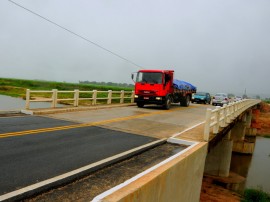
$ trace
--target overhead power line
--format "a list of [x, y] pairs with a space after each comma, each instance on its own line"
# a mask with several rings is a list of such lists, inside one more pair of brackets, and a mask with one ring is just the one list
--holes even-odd
[[143, 67], [124, 57], [102, 46], [80, 35], [71, 30], [66, 28], [59, 24], [37, 13], [15, 2], [11, 0], [7, 0], [11, 3], [27, 11], [32, 14], [37, 16], [50, 23], [72, 34], [88, 42], [89, 43], [93, 44], [93, 45], [98, 47], [103, 50], [110, 53], [111, 54], [121, 59], [126, 61], [139, 68], [144, 69]]

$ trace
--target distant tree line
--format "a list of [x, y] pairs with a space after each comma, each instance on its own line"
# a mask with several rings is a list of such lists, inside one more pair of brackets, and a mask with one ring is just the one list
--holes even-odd
[[133, 88], [135, 86], [132, 84], [122, 83], [106, 82], [89, 81], [79, 81], [80, 84], [91, 84], [95, 85], [108, 86], [112, 86], [125, 87], [129, 87]]

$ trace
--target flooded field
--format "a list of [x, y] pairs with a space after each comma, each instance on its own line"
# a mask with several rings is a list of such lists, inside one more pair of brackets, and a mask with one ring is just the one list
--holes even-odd
[[[25, 109], [25, 100], [24, 100], [21, 98], [16, 98], [8, 96], [2, 95], [0, 95], [0, 111], [18, 111], [22, 109]], [[31, 103], [30, 106], [32, 109], [35, 108], [48, 108], [52, 105], [51, 104], [50, 102], [34, 102], [36, 103]], [[65, 106], [66, 105], [57, 104], [57, 107]]]

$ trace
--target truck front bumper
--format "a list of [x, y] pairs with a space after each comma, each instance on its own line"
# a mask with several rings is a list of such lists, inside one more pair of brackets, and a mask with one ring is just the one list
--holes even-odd
[[152, 104], [163, 105], [165, 102], [165, 97], [160, 97], [152, 96], [148, 97], [150, 96], [137, 96], [139, 97], [135, 97], [134, 101], [136, 102], [134, 103], [138, 103], [138, 102], [146, 104]]

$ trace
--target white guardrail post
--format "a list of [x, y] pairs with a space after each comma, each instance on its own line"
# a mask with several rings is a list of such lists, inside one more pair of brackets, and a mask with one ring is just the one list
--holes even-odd
[[220, 108], [222, 107], [218, 106], [216, 107], [215, 118], [214, 119], [215, 123], [213, 128], [213, 132], [214, 134], [218, 133], [220, 124]]
[[74, 107], [78, 107], [79, 105], [79, 91], [80, 90], [76, 89], [74, 91]]
[[205, 126], [204, 131], [204, 141], [207, 141], [208, 143], [210, 131], [210, 127], [211, 117], [212, 111], [211, 109], [207, 109], [206, 114]]
[[224, 119], [224, 126], [226, 126], [228, 124], [227, 119], [228, 112], [227, 108], [227, 104], [223, 104], [225, 105], [223, 106], [224, 108], [224, 112], [223, 110], [224, 115], [223, 113]]
[[57, 89], [53, 89], [52, 92], [52, 102], [51, 106], [52, 108], [56, 108], [57, 102], [57, 95], [58, 97], [57, 93], [58, 95], [58, 90]]
[[108, 97], [107, 104], [111, 104], [112, 100], [112, 90], [109, 90], [108, 93]]
[[131, 99], [131, 103], [134, 103], [135, 96], [135, 92], [133, 91], [132, 90]]
[[26, 92], [26, 100], [25, 109], [29, 109], [30, 107], [30, 89], [27, 89]]
[[226, 122], [225, 118], [226, 120], [225, 115], [225, 109], [226, 111], [225, 107], [221, 107], [220, 112], [220, 117], [221, 115], [220, 120], [220, 127], [225, 127], [226, 126]]
[[92, 99], [92, 105], [96, 105], [97, 103], [96, 99], [97, 101], [97, 90], [93, 90]]
[[120, 104], [123, 104], [124, 102], [124, 90], [121, 90], [120, 95]]

